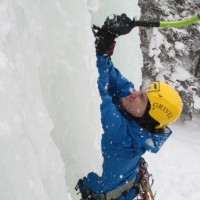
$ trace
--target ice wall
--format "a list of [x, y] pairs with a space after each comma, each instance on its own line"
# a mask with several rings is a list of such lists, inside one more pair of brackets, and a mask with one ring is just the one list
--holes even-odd
[[[46, 43], [40, 51], [43, 56], [42, 62], [42, 66], [40, 74], [42, 87], [46, 105], [50, 115], [54, 123], [54, 127], [51, 133], [55, 141], [61, 152], [66, 168], [66, 180], [73, 198], [78, 199], [74, 190], [74, 187], [77, 181], [91, 171], [101, 174], [101, 169], [102, 159], [100, 151], [100, 144], [102, 131], [100, 121], [100, 116], [99, 109], [100, 101], [96, 83], [97, 76], [96, 62], [94, 44], [94, 38], [90, 27], [94, 23], [101, 26], [107, 16], [114, 13], [119, 14], [125, 12], [133, 18], [137, 9], [136, 2], [128, 1], [121, 7], [121, 1], [110, 2], [102, 1], [94, 1], [80, 2], [76, 5], [74, 1], [67, 1], [64, 5], [60, 6], [55, 19], [52, 19], [53, 14], [49, 8], [44, 11], [48, 14], [51, 19], [51, 23], [47, 25], [43, 24], [41, 43]], [[135, 29], [131, 35], [127, 38], [118, 39], [119, 44], [116, 50], [116, 55], [112, 58], [116, 60], [116, 65], [120, 65], [126, 76], [135, 81], [136, 85], [140, 83], [140, 68], [142, 64], [140, 59], [141, 53], [139, 50], [139, 40], [138, 29]], [[120, 45], [125, 46], [123, 51], [120, 55]], [[127, 46], [131, 46], [129, 49]]]
[[86, 1], [77, 1], [78, 3], [71, 1], [60, 1], [59, 8], [52, 4], [52, 8], [48, 5], [43, 14], [45, 18], [42, 27], [42, 31], [40, 35], [40, 43], [45, 45], [40, 45], [40, 54], [43, 55], [40, 76], [43, 94], [45, 99], [45, 104], [47, 108], [54, 125], [51, 135], [59, 148], [66, 167], [66, 180], [74, 199], [78, 198], [74, 190], [76, 182], [90, 171], [94, 171], [101, 173], [101, 162], [100, 139], [102, 131], [101, 129], [99, 108], [100, 100], [96, 86], [97, 74], [93, 34], [90, 25], [91, 18], [88, 12]]
[[[119, 14], [126, 12], [131, 18], [139, 14], [137, 3], [129, 0], [125, 1], [113, 0], [108, 2], [104, 0], [100, 1], [94, 0], [83, 1], [79, 0], [50, 0], [46, 1], [34, 0], [24, 0], [16, 1], [8, 0], [0, 2], [0, 105], [1, 109], [0, 116], [0, 200], [57, 200], [79, 199], [74, 191], [74, 187], [78, 179], [85, 175], [90, 171], [94, 171], [100, 174], [102, 160], [100, 151], [101, 129], [99, 108], [100, 102], [96, 84], [97, 76], [94, 39], [90, 26], [94, 23], [101, 26], [106, 17], [113, 13]], [[138, 32], [137, 27], [129, 36], [117, 39], [116, 53], [113, 59], [125, 75], [139, 85], [141, 81], [140, 69], [142, 65], [140, 57]]]
[[[43, 56], [40, 50], [47, 45], [51, 45], [42, 40], [44, 29], [43, 24], [47, 25], [51, 19], [47, 15], [46, 9], [52, 10], [52, 13], [56, 13], [54, 7], [59, 6], [59, 2], [50, 1], [46, 4], [39, 1], [25, 1], [27, 0], [15, 1], [8, 0], [0, 2], [0, 96], [0, 184], [0, 199], [3, 200], [37, 200], [44, 200], [67, 199], [67, 189], [64, 178], [65, 174], [64, 162], [61, 159], [60, 152], [51, 137], [50, 132], [54, 125], [50, 117], [44, 101], [39, 74], [43, 64], [43, 59], [48, 59]], [[47, 38], [50, 30], [44, 34]]]

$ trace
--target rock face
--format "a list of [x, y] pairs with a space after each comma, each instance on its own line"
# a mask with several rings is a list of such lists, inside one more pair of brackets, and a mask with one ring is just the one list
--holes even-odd
[[[144, 65], [142, 71], [144, 80], [163, 80], [174, 86], [179, 92], [183, 100], [183, 111], [181, 117], [182, 120], [191, 119], [194, 114], [200, 112], [200, 22], [195, 24], [180, 28], [140, 28], [141, 46]], [[167, 21], [185, 19], [198, 14], [200, 9], [200, 0], [194, 0], [188, 1], [186, 0], [139, 0], [138, 3], [141, 9], [141, 20], [163, 20]]]

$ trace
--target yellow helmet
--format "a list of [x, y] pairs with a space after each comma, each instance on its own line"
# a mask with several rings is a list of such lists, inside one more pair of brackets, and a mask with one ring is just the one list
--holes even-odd
[[164, 82], [155, 81], [150, 83], [145, 87], [145, 91], [151, 106], [148, 114], [160, 124], [155, 128], [157, 129], [169, 124], [177, 120], [179, 117], [181, 113], [182, 109], [182, 102], [181, 98], [178, 93], [173, 87], [168, 84]]

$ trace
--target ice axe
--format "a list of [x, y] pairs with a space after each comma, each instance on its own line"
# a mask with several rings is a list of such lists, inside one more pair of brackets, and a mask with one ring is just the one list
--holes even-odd
[[189, 18], [184, 19], [180, 20], [166, 21], [144, 21], [136, 20], [134, 25], [136, 26], [143, 27], [153, 27], [170, 28], [182, 27], [193, 24], [199, 21], [200, 21], [200, 13], [196, 15]]

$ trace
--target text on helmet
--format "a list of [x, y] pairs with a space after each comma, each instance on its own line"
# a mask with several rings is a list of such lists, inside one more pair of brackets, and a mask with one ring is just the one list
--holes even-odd
[[155, 102], [153, 104], [153, 109], [158, 109], [162, 111], [167, 115], [168, 119], [172, 118], [173, 116], [172, 112], [165, 106], [162, 104]]

